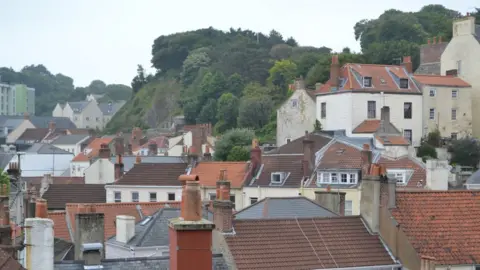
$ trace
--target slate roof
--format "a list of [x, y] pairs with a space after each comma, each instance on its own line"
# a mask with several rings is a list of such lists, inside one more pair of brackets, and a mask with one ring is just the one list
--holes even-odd
[[[65, 117], [60, 117], [38, 116], [29, 116], [29, 119], [32, 124], [37, 128], [48, 128], [51, 121], [55, 122], [55, 125], [57, 129], [74, 129], [77, 127], [76, 126], [69, 118]], [[23, 116], [19, 116], [22, 117], [23, 119]]]
[[[146, 216], [152, 215], [160, 209], [164, 208], [173, 207], [180, 208], [180, 202], [139, 202], [135, 203], [95, 203], [94, 205], [97, 213], [104, 213], [104, 227], [105, 239], [108, 239], [116, 234], [116, 230], [115, 223], [117, 215], [126, 215], [135, 217], [137, 223]], [[78, 213], [78, 206], [81, 204], [75, 203], [68, 203], [65, 211], [50, 211], [48, 215], [54, 222], [54, 229], [55, 237], [69, 241], [73, 241], [72, 237], [75, 230], [75, 214]]]
[[18, 141], [32, 141], [39, 142], [45, 138], [46, 136], [50, 131], [48, 128], [27, 128], [17, 140]]
[[480, 185], [480, 170], [478, 170], [475, 172], [467, 179], [466, 184], [469, 185]]
[[321, 170], [324, 169], [361, 169], [361, 149], [339, 142], [334, 142], [334, 143], [326, 147], [320, 158], [320, 164], [316, 167]]
[[[102, 260], [102, 265], [104, 270], [156, 270], [160, 269], [165, 270], [171, 269], [169, 267], [169, 257], [152, 257], [134, 258], [130, 258], [108, 259]], [[54, 270], [84, 270], [84, 263], [79, 261], [64, 261], [60, 262], [55, 262]], [[213, 264], [212, 266], [212, 270], [228, 270], [230, 269], [221, 254], [213, 254], [212, 259]]]
[[74, 113], [78, 113], [82, 111], [90, 102], [91, 101], [81, 101], [77, 102], [68, 102], [69, 106], [71, 107], [74, 112]]
[[[363, 64], [351, 63], [347, 63], [340, 68], [340, 76], [341, 78], [338, 89], [334, 90], [331, 89], [331, 80], [329, 79], [325, 84], [321, 86], [317, 92], [317, 94], [324, 94], [348, 91], [360, 91], [377, 92], [400, 93], [421, 94], [421, 90], [416, 85], [410, 78], [410, 75], [403, 66], [389, 65]], [[364, 88], [362, 77], [372, 77], [372, 87]], [[409, 88], [407, 89], [400, 88], [399, 81], [401, 79], [408, 79], [409, 83]]]
[[[296, 139], [274, 150], [268, 152], [268, 154], [303, 154], [303, 141], [306, 136], [301, 137]], [[314, 152], [319, 150], [331, 141], [332, 137], [326, 134], [314, 133], [309, 134], [311, 139], [314, 143], [313, 148]]]
[[247, 175], [248, 167], [248, 162], [200, 162], [194, 169], [193, 167], [189, 174], [198, 175], [200, 180], [200, 185], [207, 187], [216, 187], [216, 183], [219, 179], [220, 171], [224, 169], [226, 170], [226, 178], [231, 184], [231, 188], [241, 188], [243, 185]]
[[62, 239], [56, 238], [54, 238], [54, 251], [55, 261], [74, 259], [74, 244], [71, 242], [66, 241]]
[[[300, 187], [304, 175], [302, 166], [303, 154], [272, 154], [270, 155], [263, 155], [262, 158], [263, 167], [261, 169], [260, 175], [248, 186], [261, 186], [284, 187]], [[271, 175], [276, 172], [286, 173], [286, 176], [282, 183], [278, 184], [274, 183], [271, 183]]]
[[0, 151], [0, 168], [3, 170], [10, 162], [14, 156], [14, 154], [8, 153], [1, 153]]
[[[183, 157], [175, 156], [141, 156], [141, 163], [163, 163], [167, 164], [176, 163], [185, 163], [185, 161], [181, 158]], [[127, 172], [131, 170], [134, 166], [136, 162], [136, 156], [122, 156], [122, 161], [124, 165], [124, 172]], [[111, 157], [110, 160], [112, 164], [116, 164], [116, 157]]]
[[407, 170], [407, 182], [406, 186], [398, 186], [397, 184], [397, 189], [399, 187], [416, 188], [424, 188], [426, 183], [426, 172], [425, 165], [419, 161], [418, 161], [413, 157], [405, 156], [398, 158], [394, 159], [383, 156], [376, 162], [385, 166], [387, 170], [391, 169], [392, 170], [394, 169]]
[[414, 78], [417, 82], [424, 85], [435, 86], [451, 87], [460, 88], [464, 88], [471, 87], [471, 85], [460, 78], [458, 77], [451, 76], [431, 75], [415, 75]]
[[113, 185], [133, 185], [156, 186], [181, 186], [181, 184], [178, 180], [179, 176], [186, 173], [187, 165], [186, 163], [141, 163], [139, 164], [135, 164], [133, 168], [125, 174], [117, 181]]
[[[52, 184], [85, 184], [85, 180], [84, 177], [80, 177], [66, 176], [68, 177], [62, 176], [51, 176]], [[44, 177], [42, 176], [36, 177], [38, 176], [33, 176], [29, 177], [22, 177], [22, 178], [27, 184], [34, 185], [40, 185]]]
[[[145, 247], [164, 246], [168, 246], [170, 242], [169, 237], [169, 219], [176, 218], [180, 216], [180, 208], [163, 208], [156, 212], [154, 215], [146, 217], [139, 222], [135, 226], [135, 235], [127, 244], [120, 242], [116, 241], [116, 235], [106, 241], [115, 245], [123, 246], [128, 247]], [[203, 211], [204, 213], [206, 212], [208, 216], [207, 219], [213, 222], [213, 214], [209, 211]], [[143, 226], [141, 222], [146, 221], [147, 218], [151, 219]]]
[[372, 235], [367, 229], [359, 216], [353, 216], [343, 217], [315, 218], [306, 218], [243, 220], [234, 220], [235, 236], [224, 235], [238, 270], [251, 269], [268, 270], [313, 269], [391, 265], [395, 263], [377, 235]]
[[314, 201], [302, 196], [297, 197], [267, 197], [235, 213], [234, 217], [236, 220], [243, 219], [248, 219], [291, 218], [298, 217], [296, 218], [317, 217], [329, 217], [338, 216], [338, 215], [323, 207]]
[[478, 243], [480, 240], [480, 228], [478, 225], [480, 222], [480, 191], [419, 191], [417, 192], [397, 192], [396, 199], [396, 208], [391, 210], [393, 216], [400, 225], [400, 227], [407, 236], [410, 242], [420, 255], [434, 257], [437, 265], [465, 265], [477, 264], [480, 260], [480, 247]]
[[414, 74], [433, 74], [440, 75], [441, 71], [441, 56], [448, 44], [448, 42], [441, 42], [436, 44], [430, 43], [432, 44], [425, 44], [420, 46], [420, 64]]
[[127, 102], [123, 101], [118, 101], [120, 102], [112, 102], [111, 108], [111, 110], [108, 102], [106, 103], [99, 103], [98, 105], [100, 109], [104, 115], [113, 115]]
[[67, 203], [106, 203], [106, 194], [105, 185], [101, 184], [75, 184], [74, 186], [66, 184], [50, 184], [47, 190], [42, 197], [43, 199], [47, 200], [49, 209], [65, 209]]
[[11, 256], [4, 250], [2, 249], [0, 249], [0, 270], [24, 270], [25, 268], [16, 260]]
[[89, 137], [89, 135], [81, 134], [78, 134], [74, 135], [64, 135], [60, 136], [50, 143], [53, 145], [69, 145], [76, 144], [84, 140]]
[[64, 154], [68, 154], [72, 155], [72, 153], [59, 148], [49, 144], [39, 143], [34, 143], [31, 147], [26, 150], [25, 152], [29, 153], [46, 154], [53, 154], [57, 155]]

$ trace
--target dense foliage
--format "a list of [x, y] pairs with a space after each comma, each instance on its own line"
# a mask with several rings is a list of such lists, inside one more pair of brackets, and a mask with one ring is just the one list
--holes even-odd
[[17, 72], [13, 69], [4, 67], [0, 68], [0, 74], [1, 82], [14, 84], [17, 83], [24, 84], [35, 89], [36, 100], [35, 101], [35, 109], [36, 115], [51, 115], [54, 108], [57, 102], [74, 101], [78, 101], [85, 100], [86, 94], [105, 94], [101, 101], [114, 100], [126, 100], [130, 99], [132, 92], [131, 88], [125, 85], [117, 84], [106, 85], [102, 80], [93, 80], [90, 85], [86, 87], [75, 87], [73, 79], [62, 74], [52, 74], [44, 65], [29, 65]]
[[216, 143], [215, 147], [214, 158], [216, 160], [223, 161], [227, 160], [231, 161], [235, 161], [248, 160], [252, 141], [254, 139], [255, 135], [254, 131], [249, 129], [231, 129], [226, 132]]
[[480, 142], [476, 139], [468, 137], [454, 141], [449, 148], [449, 152], [451, 153], [451, 161], [450, 159], [451, 164], [461, 165], [466, 166], [470, 166], [475, 168], [479, 168], [478, 167], [480, 160]]
[[[126, 121], [114, 120], [108, 127], [111, 131], [140, 124], [155, 127], [172, 114], [183, 113], [188, 124], [211, 122], [215, 127], [215, 131], [219, 134], [236, 127], [253, 129], [261, 140], [273, 140], [276, 128], [276, 109], [289, 95], [288, 86], [296, 77], [304, 76], [307, 86], [312, 87], [318, 82], [324, 83], [328, 78], [332, 49], [324, 47], [319, 48], [299, 46], [294, 38], [285, 38], [274, 29], [267, 35], [249, 30], [234, 29], [224, 32], [211, 28], [157, 37], [152, 47], [152, 63], [158, 72], [154, 76], [146, 74], [141, 66], [138, 67], [138, 75], [132, 80], [132, 87], [137, 95], [117, 118], [124, 120], [126, 116], [134, 115], [140, 111], [144, 113]], [[452, 36], [452, 19], [461, 16], [459, 12], [447, 9], [441, 5], [427, 5], [417, 12], [404, 12], [397, 10], [387, 10], [376, 19], [359, 21], [354, 27], [355, 38], [361, 43], [362, 53], [352, 53], [347, 46], [338, 54], [341, 64], [348, 62], [388, 64], [400, 64], [402, 56], [412, 55], [415, 69], [419, 61], [419, 45], [426, 43], [427, 38], [442, 36], [446, 41]], [[153, 91], [162, 92], [161, 96], [176, 101], [177, 108], [172, 108], [170, 112], [156, 113], [159, 117], [154, 121], [148, 119], [147, 111], [154, 111], [164, 103], [142, 92]], [[176, 81], [175, 87], [163, 87], [159, 81]]]

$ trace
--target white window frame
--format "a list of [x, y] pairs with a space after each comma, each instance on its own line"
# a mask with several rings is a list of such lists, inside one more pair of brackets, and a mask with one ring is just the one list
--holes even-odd
[[[407, 141], [411, 143], [413, 139], [413, 130], [411, 129], [404, 129], [403, 132], [403, 136]], [[407, 133], [410, 133], [408, 137], [407, 134]]]
[[351, 200], [345, 200], [345, 210], [344, 214], [345, 216], [349, 216], [353, 215], [353, 201]]
[[430, 108], [429, 111], [429, 120], [435, 120], [435, 108]]
[[458, 97], [458, 89], [453, 89], [451, 93], [452, 98], [455, 99]]
[[[174, 192], [170, 192], [168, 193], [167, 194], [167, 201], [175, 201], [176, 200], [176, 196]], [[170, 200], [170, 195], [173, 195], [173, 200]]]
[[258, 197], [252, 197], [248, 198], [250, 199], [250, 204], [253, 204], [258, 202]]
[[216, 198], [216, 193], [209, 193], [209, 200], [214, 201]]
[[[149, 192], [149, 202], [157, 202], [158, 200], [157, 192]], [[155, 194], [155, 198], [156, 199], [152, 200], [152, 195]]]
[[455, 121], [456, 119], [457, 121], [457, 109], [453, 108], [451, 110], [451, 120]]
[[298, 99], [292, 99], [291, 102], [291, 107], [294, 108], [298, 108], [299, 104], [298, 103]]
[[[330, 172], [324, 171], [317, 171], [317, 184], [337, 184], [346, 185], [357, 184], [358, 182], [358, 172], [346, 171], [334, 171]], [[342, 175], [346, 175], [346, 182], [342, 182]], [[332, 179], [336, 179], [336, 182], [332, 182]]]
[[340, 173], [340, 183], [343, 184], [347, 184], [348, 182], [349, 174], [347, 173]]
[[[122, 202], [122, 196], [121, 191], [114, 191], [114, 202]], [[117, 193], [119, 195], [118, 197], [120, 198], [117, 198]]]
[[436, 95], [436, 88], [430, 88], [429, 92], [429, 96], [431, 97], [435, 97]]
[[[409, 80], [406, 78], [400, 78], [399, 83], [399, 87], [402, 89], [409, 89]], [[406, 87], [402, 87], [402, 82], [403, 82], [406, 81]]]
[[320, 106], [321, 106], [321, 116], [320, 114], [321, 119], [326, 119], [327, 113], [327, 104], [326, 102], [322, 102]]
[[[365, 88], [369, 88], [373, 87], [373, 79], [372, 77], [366, 76], [367, 77], [363, 77], [363, 87]], [[369, 85], [366, 84], [367, 81], [369, 81]]]
[[[284, 173], [282, 172], [275, 172], [271, 173], [271, 183], [276, 184], [281, 184], [283, 180]], [[276, 178], [273, 176], [277, 176], [278, 175], [280, 180], [279, 181], [273, 180]]]
[[[139, 202], [139, 192], [135, 191], [132, 191], [131, 194], [132, 202]], [[137, 198], [135, 201], [134, 197], [134, 194], [136, 194]]]
[[390, 170], [387, 170], [387, 175], [394, 175], [394, 177], [396, 180], [397, 185], [406, 185], [407, 183], [407, 172], [406, 170], [398, 169], [394, 169]]

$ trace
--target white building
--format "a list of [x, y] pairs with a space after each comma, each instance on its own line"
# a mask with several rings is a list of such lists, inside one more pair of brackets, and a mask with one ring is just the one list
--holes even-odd
[[84, 145], [88, 140], [90, 137], [89, 135], [81, 134], [75, 135], [63, 135], [52, 141], [51, 145], [52, 145], [68, 152], [72, 152], [75, 156], [82, 152], [82, 144]]
[[317, 91], [316, 103], [317, 109], [317, 118], [321, 123], [323, 130], [345, 130], [347, 136], [351, 136], [354, 129], [366, 120], [380, 120], [380, 109], [385, 106], [390, 107], [390, 120], [415, 147], [420, 144], [423, 131], [422, 122], [422, 92], [412, 79], [412, 64], [409, 57], [405, 57], [403, 66], [374, 65], [366, 64], [346, 64], [341, 68], [338, 62], [338, 56], [333, 56], [332, 60], [330, 80]]

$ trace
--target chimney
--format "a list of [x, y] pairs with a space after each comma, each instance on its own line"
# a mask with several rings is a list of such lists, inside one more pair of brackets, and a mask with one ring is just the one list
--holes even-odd
[[338, 55], [332, 55], [332, 59], [330, 71], [330, 86], [333, 87], [338, 88], [340, 72], [340, 66], [338, 58]]
[[467, 17], [460, 18], [454, 21], [452, 27], [453, 29], [452, 34], [453, 32], [453, 37], [460, 36], [471, 36], [476, 34], [476, 30], [475, 17], [467, 15]]
[[116, 240], [119, 242], [126, 244], [135, 236], [135, 217], [124, 215], [120, 215], [116, 216]]
[[435, 270], [436, 266], [435, 259], [436, 258], [427, 256], [422, 255], [421, 258], [421, 263], [420, 270]]
[[39, 198], [36, 200], [35, 207], [35, 217], [38, 218], [44, 218], [44, 219], [48, 218], [48, 208], [46, 200], [42, 199], [43, 198]]
[[156, 142], [152, 140], [152, 141], [149, 142], [148, 147], [148, 155], [152, 156], [156, 156], [158, 153], [158, 146]]
[[427, 44], [430, 45], [431, 43], [431, 41], [429, 37], [427, 40]]
[[372, 153], [370, 149], [370, 145], [368, 144], [363, 144], [363, 148], [361, 152], [361, 163], [362, 175], [366, 175], [370, 166], [372, 162]]
[[74, 254], [75, 260], [84, 260], [86, 265], [91, 266], [96, 265], [100, 265], [101, 261], [105, 256], [103, 244], [105, 240], [104, 237], [104, 213], [96, 213], [95, 205], [84, 205], [80, 204], [78, 208], [75, 217], [75, 228], [74, 236], [75, 250]]
[[390, 108], [387, 106], [383, 106], [381, 109], [381, 131], [385, 131], [385, 128], [390, 125]]
[[413, 65], [411, 60], [411, 56], [404, 56], [403, 58], [403, 62], [402, 64], [403, 66], [406, 70], [408, 74], [412, 74], [413, 72]]
[[127, 148], [128, 154], [128, 155], [132, 156], [133, 154], [132, 144], [128, 144]]
[[11, 227], [10, 222], [9, 196], [8, 187], [6, 184], [2, 184], [0, 192], [0, 245], [8, 245], [8, 246], [12, 244], [12, 234], [11, 236], [12, 231]]
[[231, 233], [233, 228], [232, 224], [233, 216], [232, 210], [233, 208], [233, 204], [230, 200], [230, 183], [227, 179], [226, 170], [221, 170], [220, 173], [219, 179], [216, 184], [216, 198], [213, 202], [214, 222], [216, 228], [223, 233]]
[[250, 152], [250, 160], [252, 168], [252, 177], [254, 177], [260, 168], [262, 164], [262, 152], [259, 146], [259, 143], [257, 139], [253, 139], [252, 142], [252, 148]]
[[11, 162], [13, 163], [9, 163], [9, 168], [7, 170], [7, 174], [15, 178], [17, 178], [18, 177], [20, 173], [19, 172], [19, 164], [16, 162]]
[[295, 81], [294, 86], [295, 90], [301, 90], [305, 89], [305, 82], [302, 76], [299, 78], [295, 79]]
[[315, 166], [315, 163], [313, 149], [313, 141], [310, 137], [310, 135], [307, 130], [306, 132], [305, 130], [305, 135], [303, 141], [303, 168], [304, 176], [309, 177], [310, 177], [312, 173]]
[[29, 120], [29, 113], [28, 112], [24, 112], [24, 115], [23, 116], [25, 120]]
[[188, 164], [193, 165], [194, 167], [198, 160], [198, 155], [195, 147], [193, 146], [192, 145], [189, 149], [188, 154]]
[[41, 184], [39, 192], [41, 198], [43, 195], [48, 189], [51, 184], [53, 184], [53, 179], [51, 174], [44, 174], [44, 176], [41, 180]]
[[108, 159], [111, 157], [111, 152], [109, 146], [106, 144], [101, 144], [99, 151], [99, 158]]
[[194, 175], [182, 175], [180, 178], [196, 179], [193, 181], [186, 181], [186, 185], [182, 193], [181, 217], [169, 220], [169, 230], [170, 242], [169, 246], [170, 256], [170, 270], [211, 270], [213, 266], [212, 263], [212, 231], [215, 227], [214, 223], [202, 218], [202, 207], [199, 180], [198, 176]]
[[346, 193], [344, 192], [338, 192], [327, 190], [329, 191], [315, 191], [315, 201], [322, 206], [327, 209], [341, 216], [345, 216], [345, 199]]
[[136, 164], [140, 164], [142, 161], [140, 155], [141, 154], [137, 154], [135, 162]]
[[362, 190], [360, 204], [360, 213], [362, 217], [370, 229], [374, 233], [379, 233], [380, 196], [381, 198], [381, 181], [385, 176], [385, 172], [384, 167], [378, 164], [371, 164], [365, 174], [362, 178]]
[[51, 133], [54, 129], [55, 131], [56, 126], [55, 122], [53, 120], [49, 122], [49, 130]]
[[115, 172], [115, 180], [117, 180], [121, 178], [123, 176], [124, 172], [124, 165], [122, 157], [123, 156], [119, 154], [118, 153], [116, 162], [114, 166]]
[[436, 44], [437, 39], [436, 35], [434, 38], [433, 36], [433, 44]]
[[434, 190], [438, 191], [440, 190], [444, 191], [448, 190], [448, 181], [450, 173], [448, 161], [446, 160], [430, 160], [432, 159], [426, 161], [426, 188], [430, 190]]
[[212, 159], [212, 154], [210, 152], [210, 148], [208, 144], [206, 145], [205, 146], [205, 152], [203, 157], [203, 161], [211, 161]]
[[45, 200], [39, 198], [38, 203], [37, 210], [40, 214], [33, 218], [26, 218], [24, 223], [25, 243], [25, 260], [24, 267], [27, 269], [31, 269], [54, 270], [54, 231], [53, 227], [54, 225], [52, 220], [46, 217], [47, 209], [47, 205]]
[[124, 143], [124, 138], [119, 136], [118, 135], [115, 139], [115, 154], [118, 155], [123, 155], [125, 154]]
[[199, 179], [197, 175], [180, 175], [178, 179], [181, 183], [182, 187], [182, 189], [181, 208], [181, 216], [185, 215], [183, 213], [183, 212], [185, 209], [185, 207], [183, 205], [185, 201], [185, 194], [186, 196], [185, 189], [187, 181], [199, 181]]

